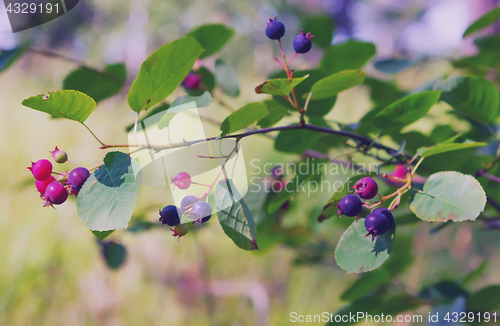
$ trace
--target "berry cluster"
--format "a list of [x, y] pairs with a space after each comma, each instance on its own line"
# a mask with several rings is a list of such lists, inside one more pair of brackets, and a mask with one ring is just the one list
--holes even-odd
[[[349, 194], [343, 197], [337, 206], [339, 216], [343, 214], [350, 217], [354, 217], [360, 214], [364, 205], [361, 201], [361, 199], [369, 200], [375, 197], [378, 193], [378, 186], [375, 180], [370, 177], [364, 177], [357, 182], [353, 187], [355, 190], [355, 194]], [[372, 235], [372, 241], [379, 236], [387, 232], [394, 225], [394, 218], [390, 209], [380, 207], [375, 209], [369, 214], [367, 216], [364, 221], [365, 227], [368, 232], [367, 236]]]
[[[311, 39], [314, 37], [310, 32], [304, 32], [302, 28], [301, 31], [294, 39], [292, 45], [295, 52], [302, 54], [307, 53], [311, 49], [312, 45]], [[285, 33], [285, 27], [283, 23], [279, 21], [275, 18], [276, 19], [269, 19], [265, 32], [268, 38], [275, 40], [281, 40]]]
[[[173, 237], [183, 237], [188, 231], [188, 225], [180, 223], [183, 215], [187, 216], [193, 220], [193, 224], [197, 222], [203, 224], [210, 220], [212, 213], [212, 207], [206, 202], [200, 200], [205, 196], [203, 195], [199, 198], [192, 195], [188, 195], [182, 199], [180, 208], [173, 205], [165, 206], [159, 213], [160, 216], [159, 221], [166, 225], [174, 227], [171, 231], [173, 231]], [[194, 182], [191, 181], [191, 176], [185, 172], [181, 172], [171, 179], [172, 183], [179, 188], [184, 190], [189, 188]]]
[[[53, 167], [51, 162], [46, 159], [42, 159], [35, 162], [28, 168], [32, 173], [36, 181], [35, 184], [38, 191], [44, 202], [44, 207], [47, 206], [59, 205], [65, 202], [70, 194], [77, 195], [83, 185], [90, 175], [90, 173], [86, 168], [78, 167], [68, 173], [67, 171], [59, 173], [53, 172]], [[67, 154], [56, 147], [54, 151], [51, 152], [53, 159], [58, 163], [64, 163], [69, 160]], [[54, 173], [56, 177], [53, 176]]]

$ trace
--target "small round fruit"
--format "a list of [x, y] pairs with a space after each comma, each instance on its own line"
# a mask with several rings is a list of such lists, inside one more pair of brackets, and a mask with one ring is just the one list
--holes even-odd
[[47, 185], [44, 195], [45, 198], [48, 203], [47, 204], [59, 205], [63, 203], [67, 200], [68, 196], [68, 192], [64, 186], [60, 183], [56, 181], [54, 181]]
[[180, 223], [180, 217], [182, 214], [180, 210], [176, 206], [172, 205], [169, 205], [165, 207], [159, 212], [160, 216], [159, 221], [163, 224], [165, 224], [171, 226], [175, 226]]
[[296, 53], [300, 53], [301, 54], [306, 53], [311, 49], [312, 45], [311, 38], [313, 37], [310, 32], [306, 33], [303, 31], [301, 31], [300, 34], [295, 37], [293, 41], [293, 48]]
[[198, 74], [194, 73], [189, 73], [185, 78], [182, 84], [183, 84], [183, 86], [190, 90], [196, 89], [199, 88], [201, 82], [201, 78]]
[[364, 223], [365, 227], [368, 232], [367, 236], [372, 234], [372, 241], [377, 237], [385, 233], [389, 230], [389, 222], [387, 218], [384, 214], [376, 212], [371, 212], [365, 219]]
[[338, 215], [343, 214], [350, 217], [353, 217], [357, 215], [361, 212], [362, 208], [362, 203], [358, 196], [350, 194], [348, 194], [341, 199], [337, 207], [338, 207]]
[[355, 187], [355, 194], [357, 194], [360, 198], [365, 199], [371, 199], [375, 197], [377, 195], [378, 191], [378, 186], [376, 182], [373, 178], [369, 177], [364, 177], [358, 181], [353, 187], [354, 189]]
[[179, 237], [179, 238], [187, 234], [189, 229], [188, 225], [186, 224], [178, 224], [172, 229], [173, 228], [169, 229], [174, 232], [173, 233], [172, 236], [175, 237]]
[[46, 189], [48, 185], [52, 182], [56, 181], [56, 179], [52, 176], [50, 176], [48, 180], [42, 181], [36, 180], [36, 187], [38, 191], [39, 191], [41, 195], [44, 195]]
[[284, 36], [285, 32], [285, 27], [283, 23], [279, 21], [277, 21], [275, 16], [275, 19], [269, 19], [265, 32], [268, 38], [272, 39], [273, 40], [278, 40], [282, 38]]
[[211, 206], [207, 203], [202, 201], [198, 201], [200, 202], [195, 203], [192, 208], [191, 211], [191, 217], [196, 221], [204, 223], [208, 221], [211, 218], [212, 210]]
[[197, 197], [192, 195], [187, 195], [189, 196], [184, 197], [181, 202], [181, 210], [185, 210], [189, 207], [193, 205], [194, 203], [198, 202], [198, 198]]
[[283, 168], [280, 166], [275, 166], [271, 169], [270, 174], [271, 176], [276, 179], [280, 179], [283, 178], [284, 174]]
[[34, 163], [32, 163], [32, 166], [28, 168], [32, 173], [36, 180], [40, 181], [44, 181], [50, 178], [52, 171], [52, 166], [51, 162], [45, 159], [41, 159]]
[[394, 223], [394, 218], [392, 213], [389, 209], [385, 208], [378, 208], [373, 211], [374, 212], [381, 213], [386, 216], [387, 219], [389, 223], [389, 230], [393, 226], [395, 222]]
[[78, 167], [74, 169], [69, 173], [69, 175], [68, 182], [75, 191], [78, 192], [82, 189], [81, 188], [90, 175], [90, 173], [87, 168], [82, 167]]
[[67, 153], [58, 149], [58, 147], [56, 146], [54, 151], [51, 152], [53, 159], [58, 163], [64, 163], [67, 161], [68, 157]]
[[190, 187], [191, 183], [191, 177], [188, 173], [184, 172], [180, 172], [171, 180], [173, 184], [179, 188], [184, 190]]

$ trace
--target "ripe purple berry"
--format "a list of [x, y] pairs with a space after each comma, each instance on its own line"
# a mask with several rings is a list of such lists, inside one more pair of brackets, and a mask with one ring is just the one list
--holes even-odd
[[389, 230], [394, 224], [394, 218], [392, 213], [389, 209], [385, 208], [378, 208], [373, 211], [373, 212], [380, 213], [386, 216], [387, 219], [389, 223]]
[[160, 216], [159, 221], [163, 224], [165, 224], [171, 226], [175, 226], [180, 223], [180, 217], [182, 214], [180, 210], [176, 206], [172, 205], [169, 205], [165, 207], [159, 212]]
[[201, 78], [198, 74], [190, 72], [185, 78], [182, 84], [183, 84], [183, 86], [190, 90], [196, 89], [199, 88], [201, 82]]
[[338, 208], [338, 213], [336, 213], [340, 216], [342, 214], [347, 215], [345, 216], [353, 217], [357, 215], [361, 212], [362, 208], [362, 203], [358, 196], [350, 194], [348, 194], [342, 198], [337, 206]]
[[67, 161], [68, 157], [67, 153], [58, 149], [58, 147], [56, 146], [54, 151], [50, 152], [51, 153], [54, 160], [58, 163], [64, 163]]
[[184, 172], [179, 172], [175, 177], [171, 179], [172, 183], [179, 188], [184, 190], [190, 187], [191, 183], [191, 177], [188, 173]]
[[32, 172], [32, 173], [36, 180], [40, 181], [44, 181], [50, 178], [52, 171], [52, 166], [51, 162], [45, 159], [41, 159], [34, 163], [32, 163], [32, 166], [27, 168]]
[[45, 205], [43, 206], [58, 205], [64, 203], [68, 197], [68, 192], [64, 186], [60, 183], [56, 181], [53, 181], [47, 186], [44, 194], [45, 200]]
[[187, 234], [189, 228], [187, 224], [178, 224], [172, 229], [173, 228], [169, 229], [174, 232], [173, 233], [172, 236], [175, 237], [179, 237], [179, 238]]
[[315, 37], [313, 36], [312, 36], [310, 32], [306, 33], [302, 30], [301, 31], [294, 39], [293, 42], [293, 48], [296, 53], [302, 53], [300, 54], [306, 53], [311, 49], [312, 45], [311, 38]]
[[201, 201], [194, 204], [191, 210], [191, 214], [190, 217], [196, 220], [194, 221], [204, 223], [208, 221], [211, 218], [212, 210], [211, 206], [208, 203]]
[[48, 180], [42, 181], [36, 180], [36, 187], [38, 191], [39, 191], [41, 195], [44, 195], [46, 189], [48, 185], [52, 182], [56, 181], [56, 179], [52, 176], [50, 176]]
[[198, 202], [198, 198], [197, 197], [192, 195], [187, 195], [189, 196], [184, 197], [181, 202], [181, 210], [184, 211], [190, 208], [194, 203]]
[[373, 178], [369, 177], [364, 177], [358, 181], [352, 188], [355, 188], [355, 194], [357, 194], [360, 198], [365, 199], [371, 199], [377, 195], [378, 191], [378, 186], [376, 182]]
[[271, 176], [276, 179], [280, 179], [283, 178], [284, 174], [283, 168], [280, 166], [276, 166], [272, 168], [270, 172]]
[[269, 38], [273, 40], [278, 40], [282, 38], [284, 36], [285, 32], [285, 27], [283, 23], [279, 21], [277, 21], [275, 16], [275, 20], [269, 19], [265, 32], [268, 38]]
[[87, 168], [82, 167], [78, 167], [74, 169], [69, 173], [69, 175], [68, 182], [73, 190], [78, 193], [81, 189], [81, 188], [90, 175], [90, 173]]
[[384, 214], [376, 212], [372, 212], [366, 217], [364, 222], [366, 230], [368, 231], [368, 234], [365, 236], [372, 235], [372, 241], [377, 237], [385, 233], [389, 230], [389, 222], [387, 218]]

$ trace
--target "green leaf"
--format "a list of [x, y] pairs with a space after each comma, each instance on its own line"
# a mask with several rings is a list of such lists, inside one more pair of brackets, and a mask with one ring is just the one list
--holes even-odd
[[388, 284], [391, 280], [391, 274], [388, 270], [380, 269], [363, 275], [359, 278], [348, 288], [341, 294], [341, 299], [345, 301], [354, 301], [362, 298], [369, 293], [383, 285]]
[[392, 251], [395, 235], [395, 225], [388, 231], [384, 234], [380, 236], [373, 241], [371, 237], [366, 237], [366, 230], [364, 224], [364, 220], [361, 219], [352, 223], [350, 227], [345, 231], [340, 240], [335, 251], [335, 258], [339, 267], [349, 273], [358, 273], [370, 271], [375, 269], [382, 265], [389, 257]]
[[314, 40], [313, 45], [315, 44], [323, 48], [327, 48], [331, 44], [333, 37], [334, 24], [331, 18], [327, 16], [321, 15], [315, 15], [311, 16], [307, 16], [305, 20], [301, 25], [306, 32], [310, 32], [314, 36]]
[[280, 121], [284, 117], [289, 114], [287, 108], [281, 105], [277, 102], [273, 100], [268, 100], [263, 102], [266, 105], [269, 115], [259, 120], [257, 123], [261, 128], [268, 128], [274, 125]]
[[234, 34], [234, 30], [222, 24], [205, 24], [207, 25], [202, 25], [194, 29], [187, 34], [188, 37], [191, 37], [197, 40], [205, 51], [200, 55], [200, 59], [213, 55], [217, 52], [232, 38]]
[[113, 241], [112, 241], [102, 243], [102, 252], [106, 262], [107, 266], [111, 269], [117, 269], [121, 267], [125, 261], [127, 252], [125, 247], [121, 244], [117, 243]]
[[500, 106], [500, 100], [499, 93], [495, 84], [483, 78], [477, 77], [463, 77], [450, 77], [445, 80], [439, 81], [434, 84], [434, 90], [442, 90], [441, 100], [445, 101], [456, 110], [464, 114], [474, 120], [480, 123], [487, 124], [493, 120], [497, 115], [498, 110]]
[[141, 180], [142, 176], [139, 164], [130, 158], [127, 154], [120, 152], [108, 152], [104, 159], [104, 164], [90, 176], [83, 186], [79, 193], [76, 201], [78, 214], [83, 223], [91, 230], [100, 231], [104, 231], [127, 228], [127, 225], [131, 218], [138, 200], [141, 188]]
[[231, 97], [237, 97], [240, 93], [238, 77], [237, 73], [233, 67], [227, 64], [221, 60], [217, 59], [215, 63], [214, 73], [218, 84], [220, 85], [225, 94]]
[[234, 184], [231, 180], [226, 178], [217, 185], [215, 197], [219, 221], [226, 235], [240, 248], [246, 250], [254, 250], [258, 249], [256, 239], [256, 228], [254, 220], [249, 209], [238, 192]]
[[289, 95], [292, 89], [303, 81], [310, 76], [305, 76], [303, 77], [290, 79], [286, 78], [280, 79], [274, 79], [268, 80], [255, 88], [255, 92], [258, 94], [268, 94], [280, 96], [285, 96]]
[[401, 90], [393, 83], [367, 77], [365, 80], [365, 84], [370, 88], [370, 92], [371, 98], [378, 106], [384, 107], [401, 98], [406, 94]]
[[411, 123], [416, 121], [426, 115], [431, 108], [440, 98], [441, 92], [437, 91], [428, 91], [410, 95], [395, 102], [385, 108], [376, 114], [374, 123], [377, 127], [386, 129], [395, 128], [401, 128]]
[[[141, 125], [142, 122], [147, 121], [148, 118], [158, 113], [166, 111], [170, 106], [168, 105], [170, 104], [163, 103], [160, 105], [155, 107], [148, 111], [146, 115], [142, 118], [138, 120], [138, 125]], [[126, 131], [129, 132], [134, 128], [135, 122], [130, 124], [126, 126]], [[152, 119], [145, 123], [145, 125], [143, 129], [145, 129], [150, 126], [151, 123], [154, 123]]]
[[478, 215], [483, 211], [486, 203], [486, 194], [478, 181], [473, 177], [469, 175], [465, 175], [458, 172], [449, 171], [447, 172], [439, 172], [431, 175], [425, 183], [422, 192], [416, 193], [413, 200], [410, 205], [411, 210], [421, 219], [427, 221], [438, 221], [443, 222], [448, 220], [452, 220], [456, 222], [467, 220], [475, 220]]
[[96, 107], [96, 102], [90, 97], [78, 91], [72, 90], [64, 90], [66, 91], [49, 92], [49, 95], [41, 95], [33, 96], [24, 100], [22, 104], [33, 109], [47, 113], [55, 117], [63, 118], [77, 121], [83, 124], [84, 122]]
[[[292, 180], [289, 181], [278, 194], [271, 202], [268, 207], [268, 213], [271, 214], [275, 212], [282, 207], [284, 203], [292, 198], [309, 181], [315, 176], [319, 175], [321, 170], [320, 166], [325, 164], [329, 160], [325, 159], [316, 159], [312, 158], [306, 160], [305, 164], [306, 168], [306, 173], [302, 173], [302, 168], [297, 169], [297, 173]], [[301, 167], [305, 163], [301, 163]]]
[[391, 58], [389, 59], [379, 60], [374, 63], [374, 67], [378, 70], [386, 73], [393, 74], [397, 73], [401, 71], [410, 68], [416, 63], [412, 60], [395, 58]]
[[434, 155], [446, 152], [465, 149], [486, 146], [488, 143], [480, 142], [467, 141], [462, 143], [448, 143], [438, 144], [434, 146], [430, 147], [422, 147], [418, 149], [417, 154], [425, 158]]
[[213, 101], [212, 97], [210, 93], [206, 91], [202, 95], [198, 96], [193, 96], [189, 95], [181, 96], [175, 99], [171, 104], [169, 110], [171, 112], [181, 112], [187, 110], [183, 108], [179, 108], [179, 106], [192, 102], [195, 102], [196, 108], [200, 108], [209, 106]]
[[326, 51], [320, 63], [319, 68], [329, 74], [337, 73], [343, 70], [352, 69], [360, 69], [367, 63], [370, 58], [374, 56], [376, 52], [376, 48], [374, 44], [350, 40], [342, 44], [329, 46]]
[[470, 295], [468, 299], [468, 307], [467, 305], [468, 310], [477, 311], [497, 311], [500, 307], [500, 285], [493, 285], [482, 289]]
[[222, 138], [226, 135], [245, 128], [249, 126], [263, 118], [269, 114], [268, 110], [264, 104], [257, 102], [252, 102], [232, 113], [224, 120], [220, 129]]
[[497, 21], [500, 17], [500, 8], [496, 8], [492, 10], [491, 10], [475, 21], [467, 28], [463, 35], [463, 37], [465, 37], [482, 29]]
[[30, 43], [31, 42], [27, 42], [17, 47], [10, 50], [0, 50], [0, 73], [6, 70], [29, 49]]
[[[328, 98], [336, 95], [342, 91], [360, 84], [364, 82], [365, 74], [362, 70], [345, 70], [327, 77], [320, 80], [313, 85], [311, 89], [312, 95], [310, 100], [315, 100]], [[304, 94], [302, 98], [307, 98], [308, 94]]]
[[200, 67], [200, 68], [193, 72], [196, 74], [201, 77], [200, 78], [200, 84], [198, 88], [194, 89], [188, 89], [184, 87], [184, 89], [187, 93], [189, 95], [194, 96], [198, 96], [202, 95], [205, 91], [211, 91], [215, 88], [216, 84], [215, 77], [211, 71], [204, 67]]
[[193, 65], [203, 51], [201, 45], [193, 38], [185, 37], [164, 45], [150, 55], [142, 64], [137, 77], [131, 86], [128, 96], [128, 102], [131, 108], [137, 112], [152, 107], [163, 100], [169, 95], [179, 86], [190, 71]]
[[66, 76], [63, 82], [63, 88], [68, 89], [77, 90], [90, 96], [97, 102], [99, 102], [118, 93], [124, 84], [126, 79], [126, 66], [122, 64], [107, 65], [103, 72], [84, 67], [74, 70]]
[[274, 144], [274, 148], [278, 151], [289, 153], [302, 154], [305, 150], [310, 148], [315, 142], [321, 138], [322, 134], [309, 130], [298, 129], [296, 130], [284, 130], [280, 131], [276, 139]]
[[100, 240], [104, 240], [106, 238], [116, 230], [101, 231], [97, 231], [93, 230], [95, 231], [90, 231]]
[[322, 222], [323, 220], [331, 218], [333, 216], [337, 215], [338, 208], [334, 206], [337, 205], [344, 196], [354, 193], [354, 189], [351, 188], [362, 178], [368, 176], [375, 176], [375, 173], [369, 173], [365, 174], [361, 174], [348, 178], [346, 182], [342, 186], [335, 190], [333, 194], [325, 205], [317, 221]]

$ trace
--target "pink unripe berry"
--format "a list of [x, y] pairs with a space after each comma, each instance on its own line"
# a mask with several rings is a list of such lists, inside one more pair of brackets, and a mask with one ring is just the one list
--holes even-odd
[[48, 180], [42, 181], [36, 180], [36, 187], [38, 191], [39, 191], [41, 195], [44, 195], [46, 189], [48, 185], [52, 182], [56, 181], [56, 179], [52, 176], [50, 176]]
[[46, 200], [46, 205], [52, 205], [50, 204], [58, 205], [64, 203], [68, 197], [68, 192], [64, 186], [60, 183], [56, 181], [54, 181], [49, 184], [46, 188], [46, 190], [44, 196]]
[[51, 152], [53, 159], [58, 163], [64, 163], [67, 161], [68, 157], [67, 153], [58, 149], [58, 147], [56, 146], [54, 151]]
[[179, 238], [187, 234], [189, 228], [187, 224], [183, 224], [179, 223], [172, 229], [173, 228], [169, 229], [174, 232], [173, 233], [172, 236], [175, 237], [179, 237]]
[[184, 172], [181, 172], [178, 174], [173, 178], [171, 180], [174, 185], [183, 190], [187, 189], [190, 187], [191, 183], [191, 177], [188, 173]]
[[43, 159], [31, 164], [33, 165], [32, 166], [28, 168], [32, 173], [36, 180], [40, 181], [44, 181], [50, 178], [52, 171], [52, 166], [51, 162], [45, 159]]

